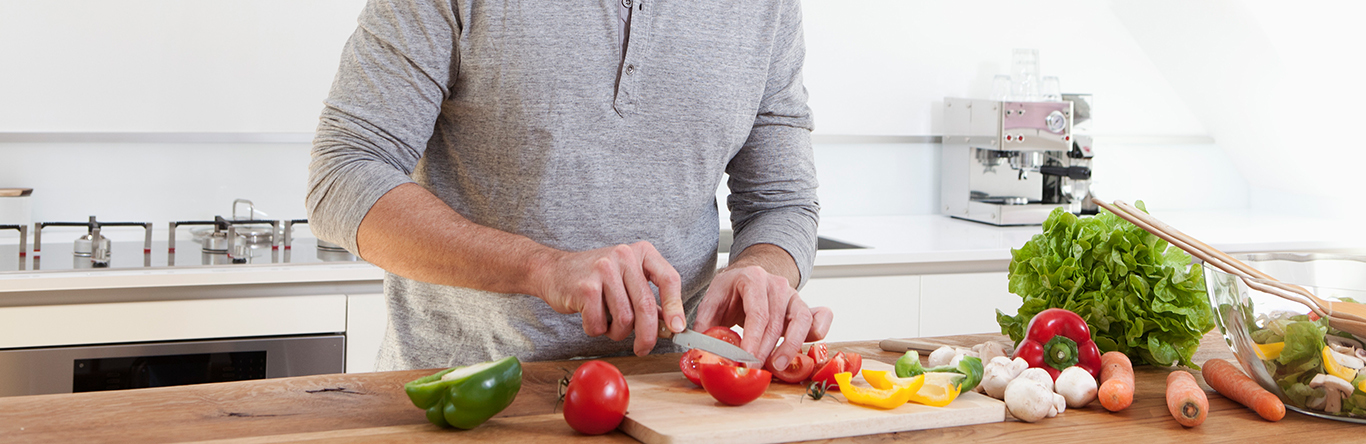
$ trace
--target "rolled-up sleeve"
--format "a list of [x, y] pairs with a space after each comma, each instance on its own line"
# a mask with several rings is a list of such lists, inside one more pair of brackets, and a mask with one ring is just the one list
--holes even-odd
[[319, 121], [311, 153], [306, 204], [310, 227], [317, 237], [333, 242], [359, 255], [355, 236], [359, 225], [375, 202], [393, 188], [412, 181], [410, 175], [417, 165], [434, 130], [435, 121], [453, 83], [457, 65], [456, 46], [459, 24], [449, 3], [414, 0], [370, 0], [358, 20], [358, 26], [343, 49], [340, 65]]
[[810, 135], [813, 128], [811, 112], [807, 104], [807, 93], [802, 82], [804, 47], [799, 0], [787, 0], [777, 26], [766, 86], [753, 127], [746, 142], [727, 167], [729, 194], [727, 201], [734, 233], [734, 242], [730, 251], [730, 260], [734, 261], [745, 248], [760, 243], [772, 244], [784, 249], [793, 257], [800, 273], [800, 287], [808, 280], [814, 261], [819, 210], [816, 173]]

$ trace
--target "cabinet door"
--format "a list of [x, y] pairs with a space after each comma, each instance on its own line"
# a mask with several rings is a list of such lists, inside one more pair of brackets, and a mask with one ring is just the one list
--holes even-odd
[[920, 321], [917, 313], [920, 302], [920, 276], [880, 276], [874, 277], [826, 278], [811, 279], [799, 294], [810, 307], [825, 306], [832, 308], [835, 316], [825, 341], [831, 342], [913, 337], [919, 336]]
[[921, 277], [920, 320], [921, 336], [935, 336], [999, 332], [1000, 328], [996, 321], [995, 310], [999, 309], [1009, 315], [1014, 315], [1022, 304], [1022, 299], [1008, 291], [1007, 272], [926, 275]]
[[376, 358], [387, 326], [387, 307], [383, 294], [347, 295], [346, 352], [346, 364], [345, 368], [347, 373], [362, 373], [374, 371]]

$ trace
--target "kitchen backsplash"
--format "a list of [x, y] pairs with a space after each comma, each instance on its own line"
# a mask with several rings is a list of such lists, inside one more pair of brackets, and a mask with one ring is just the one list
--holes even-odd
[[[0, 187], [32, 187], [32, 221], [81, 221], [93, 214], [103, 220], [154, 222], [156, 230], [163, 230], [166, 221], [209, 218], [230, 213], [233, 199], [248, 199], [274, 219], [303, 218], [309, 145], [305, 144], [188, 144], [0, 143]], [[1097, 144], [1094, 187], [1099, 197], [1146, 200], [1152, 209], [1169, 210], [1248, 208], [1249, 186], [1219, 145], [1204, 143], [1106, 144], [1103, 138]], [[939, 145], [931, 143], [817, 143], [815, 149], [823, 217], [937, 214], [939, 195]], [[138, 240], [137, 230], [119, 230], [105, 234]], [[724, 184], [718, 191], [725, 225]], [[14, 240], [18, 234], [0, 231], [0, 239]]]

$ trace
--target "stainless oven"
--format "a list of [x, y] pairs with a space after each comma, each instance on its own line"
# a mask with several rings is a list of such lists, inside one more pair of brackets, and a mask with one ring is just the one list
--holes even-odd
[[77, 346], [0, 350], [0, 396], [13, 396], [128, 389], [312, 375], [344, 372], [345, 338], [339, 334], [167, 342]]

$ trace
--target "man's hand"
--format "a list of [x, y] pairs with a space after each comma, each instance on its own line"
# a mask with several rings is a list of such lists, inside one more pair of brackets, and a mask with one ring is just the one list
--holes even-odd
[[[642, 241], [627, 245], [619, 245], [581, 252], [559, 252], [544, 276], [542, 288], [538, 295], [560, 314], [581, 313], [584, 332], [590, 336], [606, 335], [616, 342], [625, 339], [634, 328], [635, 333], [634, 350], [637, 355], [649, 354], [657, 340], [659, 320], [666, 320], [671, 332], [681, 332], [686, 324], [681, 295], [681, 280], [677, 272], [650, 243]], [[650, 283], [659, 288], [662, 317], [655, 299]]]
[[[809, 308], [800, 297], [786, 274], [796, 277], [796, 265], [785, 251], [774, 245], [760, 244], [747, 248], [734, 263], [717, 274], [699, 306], [694, 329], [700, 332], [717, 325], [726, 326], [741, 325], [744, 330], [741, 347], [766, 363], [771, 357], [774, 368], [784, 368], [800, 350], [803, 343], [822, 340], [828, 330], [834, 314], [826, 307]], [[778, 345], [779, 338], [783, 338], [783, 343]]]

